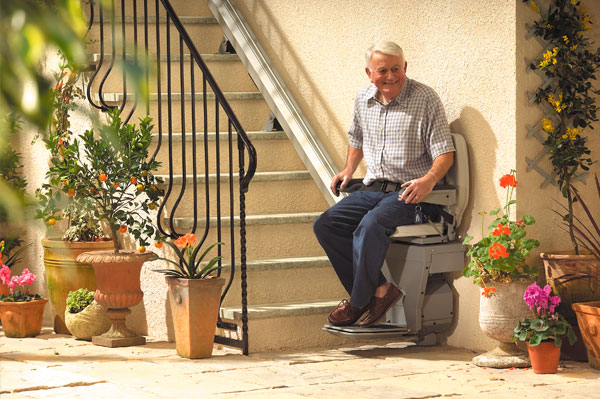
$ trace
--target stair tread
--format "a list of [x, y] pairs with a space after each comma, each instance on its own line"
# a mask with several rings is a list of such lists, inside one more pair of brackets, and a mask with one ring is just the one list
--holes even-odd
[[[256, 172], [252, 180], [253, 182], [276, 181], [302, 180], [311, 179], [310, 173], [305, 170], [297, 170], [293, 171], [278, 171]], [[181, 184], [183, 180], [183, 174], [173, 174], [173, 184]], [[203, 172], [196, 177], [198, 183], [202, 184], [207, 180]], [[220, 182], [229, 182], [229, 174], [222, 173], [220, 177]], [[157, 174], [155, 176], [163, 179], [166, 185], [169, 181], [169, 175]], [[211, 173], [209, 176], [209, 182], [216, 182], [217, 178], [217, 174]], [[186, 174], [186, 180], [193, 181], [193, 174]], [[234, 181], [238, 181], [240, 176], [234, 172], [233, 177]]]
[[[276, 258], [253, 260], [247, 261], [247, 270], [273, 270], [290, 269], [313, 268], [331, 267], [327, 256], [309, 256], [307, 257]], [[224, 264], [221, 269], [228, 269], [231, 264]], [[239, 269], [239, 261], [237, 265]]]
[[[239, 100], [262, 100], [264, 99], [261, 93], [257, 91], [252, 91], [250, 92], [224, 92], [223, 94], [228, 101]], [[110, 92], [106, 92], [102, 94], [105, 102], [119, 102], [123, 100], [124, 94], [122, 93]], [[177, 92], [178, 93], [171, 93], [171, 101], [177, 101], [181, 100], [181, 93]], [[194, 97], [196, 101], [201, 101], [205, 98], [203, 93], [195, 93]], [[157, 93], [150, 93], [149, 97], [150, 101], [155, 101], [159, 98]], [[206, 97], [209, 100], [214, 100], [215, 96], [213, 92], [207, 92]], [[184, 92], [184, 99], [188, 100], [192, 99], [191, 92]], [[166, 101], [168, 98], [168, 93], [161, 93], [161, 100]], [[133, 93], [127, 93], [127, 97], [133, 99], [136, 95]], [[94, 100], [99, 101], [99, 95], [94, 93]]]
[[[184, 24], [218, 24], [217, 19], [213, 17], [191, 16], [178, 16], [179, 20]], [[125, 23], [134, 23], [134, 16], [124, 16]], [[147, 18], [149, 25], [150, 23], [155, 24], [156, 22], [156, 16], [148, 16]], [[159, 23], [163, 24], [166, 23], [166, 16], [159, 16]], [[135, 19], [137, 23], [144, 24], [144, 17], [142, 16]], [[104, 21], [106, 25], [111, 22], [110, 16], [104, 16]], [[122, 17], [117, 15], [115, 18], [115, 22], [119, 23], [123, 21]]]
[[[246, 134], [251, 141], [258, 140], [278, 140], [287, 139], [287, 135], [282, 131], [247, 131]], [[182, 142], [182, 136], [181, 132], [172, 132], [171, 137], [173, 142]], [[212, 131], [207, 134], [208, 141], [216, 141], [216, 132]], [[204, 141], [204, 132], [196, 132], [196, 141]], [[192, 141], [192, 132], [186, 132], [185, 137], [186, 141]], [[228, 137], [228, 132], [221, 132], [218, 134], [226, 140]], [[158, 140], [158, 133], [152, 133], [153, 140]], [[237, 140], [237, 134], [232, 131], [232, 136], [233, 140]], [[168, 138], [168, 133], [163, 131], [163, 140]]]
[[[279, 224], [302, 223], [312, 223], [322, 212], [317, 212], [286, 213], [282, 214], [269, 214], [247, 215], [246, 218], [246, 225], [262, 225]], [[190, 227], [193, 219], [192, 217], [179, 217], [173, 219], [174, 226], [182, 228]], [[221, 221], [223, 225], [229, 225], [229, 216], [222, 216]], [[198, 223], [198, 227], [204, 227], [206, 222], [205, 218], [199, 218]], [[234, 216], [234, 225], [238, 227], [240, 219], [239, 216]], [[211, 225], [216, 225], [217, 217], [210, 217]], [[168, 218], [164, 218], [166, 224], [168, 222]]]
[[[207, 53], [205, 54], [200, 54], [201, 58], [206, 62], [236, 62], [240, 61], [239, 55], [235, 54], [225, 54]], [[100, 61], [101, 53], [93, 53], [89, 58], [90, 62], [96, 63]], [[170, 59], [173, 62], [180, 62], [180, 54], [171, 54]], [[110, 61], [112, 58], [112, 54], [104, 54], [104, 61]], [[161, 52], [160, 59], [161, 61], [166, 62], [167, 60], [167, 55]], [[190, 54], [184, 54], [183, 58], [184, 62], [189, 61], [191, 58]], [[149, 60], [154, 61], [156, 60], [156, 54], [149, 54]], [[127, 59], [132, 59], [134, 56], [134, 54], [126, 54]]]
[[[339, 299], [334, 300], [315, 301], [297, 302], [291, 302], [251, 305], [248, 306], [248, 319], [260, 319], [280, 317], [293, 317], [305, 315], [324, 314], [330, 313], [339, 303]], [[224, 318], [240, 321], [242, 317], [241, 308], [235, 307], [225, 307], [221, 309], [221, 316]]]

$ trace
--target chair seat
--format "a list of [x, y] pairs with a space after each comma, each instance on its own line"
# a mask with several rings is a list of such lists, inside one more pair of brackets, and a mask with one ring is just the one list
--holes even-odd
[[395, 232], [389, 237], [392, 238], [417, 237], [433, 236], [437, 236], [444, 232], [444, 224], [440, 222], [436, 223], [429, 223], [410, 225], [398, 226]]

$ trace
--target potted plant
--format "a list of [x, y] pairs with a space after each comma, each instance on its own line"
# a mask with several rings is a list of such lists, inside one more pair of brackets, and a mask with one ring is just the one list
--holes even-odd
[[[42, 297], [38, 294], [29, 294], [29, 288], [38, 277], [25, 268], [21, 275], [15, 275], [11, 276], [11, 269], [3, 263], [0, 256], [0, 283], [9, 289], [8, 295], [0, 294], [0, 318], [5, 336], [12, 338], [21, 338], [39, 335], [42, 326], [44, 307], [48, 300]], [[4, 249], [4, 242], [0, 242], [0, 255], [1, 255]]]
[[[470, 247], [466, 254], [472, 258], [469, 263], [463, 270], [463, 276], [473, 278], [474, 283], [481, 287], [479, 324], [485, 334], [499, 342], [498, 347], [473, 359], [475, 364], [488, 367], [525, 367], [530, 363], [524, 353], [512, 343], [512, 331], [516, 322], [529, 313], [524, 304], [516, 300], [530, 283], [532, 278], [538, 274], [537, 267], [527, 265], [526, 257], [532, 249], [539, 246], [539, 241], [527, 237], [526, 227], [535, 223], [533, 216], [524, 215], [518, 220], [511, 213], [516, 202], [513, 198], [514, 191], [518, 184], [515, 169], [501, 177], [499, 182], [501, 187], [507, 190], [505, 203], [502, 209], [497, 209], [488, 213], [496, 218], [487, 226], [487, 235], [485, 231], [485, 212], [479, 212], [482, 216], [482, 238]], [[462, 241], [465, 245], [472, 241], [473, 236], [468, 236]]]
[[188, 358], [206, 358], [211, 357], [219, 310], [221, 292], [225, 279], [210, 275], [219, 269], [221, 256], [217, 256], [204, 263], [204, 259], [211, 249], [224, 243], [218, 242], [210, 246], [199, 256], [202, 243], [196, 245], [194, 234], [189, 233], [173, 242], [169, 241], [164, 241], [175, 253], [177, 261], [166, 258], [158, 258], [175, 266], [175, 269], [166, 269], [154, 270], [166, 274], [165, 278], [168, 285], [168, 295], [175, 333], [177, 355]]
[[600, 299], [600, 284], [594, 281], [592, 286], [566, 277], [589, 269], [588, 262], [594, 262], [595, 257], [580, 253], [580, 242], [576, 236], [575, 227], [574, 206], [576, 199], [571, 188], [581, 173], [585, 173], [594, 162], [590, 156], [591, 152], [588, 146], [588, 138], [584, 133], [585, 128], [593, 129], [592, 123], [597, 121], [596, 97], [600, 92], [594, 88], [595, 75], [600, 67], [600, 48], [593, 48], [593, 42], [586, 37], [586, 33], [591, 27], [591, 17], [579, 1], [563, 0], [551, 0], [546, 11], [542, 10], [531, 0], [530, 5], [540, 15], [533, 25], [533, 34], [548, 42], [550, 47], [541, 57], [531, 64], [530, 68], [545, 74], [550, 84], [544, 84], [536, 92], [534, 100], [548, 110], [546, 116], [541, 123], [541, 128], [545, 135], [544, 145], [550, 156], [554, 174], [557, 178], [558, 187], [566, 201], [565, 213], [560, 215], [565, 222], [573, 250], [567, 253], [555, 252], [544, 252], [540, 254], [546, 271], [547, 282], [562, 298], [560, 309], [569, 322], [574, 323], [575, 318], [570, 305], [574, 302], [580, 302]]
[[69, 292], [66, 299], [65, 322], [67, 327], [75, 338], [89, 341], [94, 336], [101, 335], [109, 329], [111, 324], [106, 314], [106, 310], [94, 300], [94, 294], [85, 288]]
[[526, 342], [533, 371], [538, 374], [556, 373], [560, 357], [560, 350], [564, 337], [567, 337], [570, 345], [576, 343], [576, 337], [570, 325], [561, 314], [556, 311], [561, 298], [552, 294], [552, 288], [547, 284], [543, 289], [534, 282], [524, 292], [523, 299], [531, 311], [532, 318], [523, 318], [514, 329], [514, 339]]
[[[77, 257], [77, 262], [93, 264], [96, 280], [95, 301], [108, 308], [107, 313], [112, 322], [111, 329], [100, 337], [93, 337], [92, 343], [107, 346], [126, 346], [146, 343], [145, 339], [128, 330], [125, 325], [125, 318], [130, 312], [128, 308], [140, 302], [143, 296], [140, 286], [139, 276], [143, 262], [154, 258], [154, 254], [146, 252], [146, 247], [156, 232], [149, 210], [155, 209], [163, 193], [156, 185], [162, 182], [154, 174], [160, 164], [149, 156], [152, 125], [149, 117], [140, 120], [139, 128], [132, 124], [122, 123], [118, 109], [107, 112], [108, 123], [95, 129], [89, 129], [80, 137], [68, 142], [57, 136], [50, 137], [50, 146], [59, 148], [59, 161], [52, 166], [52, 173], [60, 188], [53, 185], [47, 188], [50, 200], [59, 191], [74, 199], [84, 199], [92, 204], [91, 214], [96, 223], [105, 226], [112, 239], [112, 250], [84, 252]], [[138, 244], [138, 251], [123, 251], [120, 236], [126, 234]]]
[[113, 247], [112, 241], [106, 237], [98, 221], [92, 215], [94, 204], [89, 196], [72, 196], [71, 183], [63, 174], [75, 160], [69, 157], [68, 149], [73, 145], [75, 135], [71, 130], [70, 120], [71, 112], [77, 109], [77, 100], [84, 98], [83, 90], [76, 85], [81, 81], [79, 74], [64, 59], [55, 75], [55, 86], [51, 93], [53, 97], [53, 110], [50, 126], [43, 140], [50, 155], [49, 168], [46, 174], [46, 181], [36, 192], [39, 204], [36, 217], [43, 220], [48, 227], [49, 236], [42, 239], [42, 245], [44, 249], [44, 265], [49, 298], [53, 314], [54, 332], [60, 334], [71, 334], [65, 323], [65, 301], [68, 293], [82, 287], [95, 291], [96, 285], [95, 275], [91, 264], [77, 262], [76, 258], [81, 253], [96, 250], [108, 249]]

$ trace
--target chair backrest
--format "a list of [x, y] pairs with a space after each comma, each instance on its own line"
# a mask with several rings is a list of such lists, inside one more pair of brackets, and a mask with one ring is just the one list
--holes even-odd
[[464, 212], [467, 206], [469, 193], [469, 166], [467, 145], [463, 135], [452, 133], [453, 142], [456, 149], [454, 163], [447, 174], [445, 178], [446, 183], [456, 187], [456, 202], [454, 215], [456, 229], [460, 225]]

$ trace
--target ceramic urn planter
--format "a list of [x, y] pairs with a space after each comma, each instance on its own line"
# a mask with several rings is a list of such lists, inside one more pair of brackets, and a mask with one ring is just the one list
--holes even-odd
[[496, 288], [496, 294], [490, 297], [480, 296], [480, 307], [479, 322], [482, 332], [498, 342], [498, 346], [492, 350], [473, 358], [473, 362], [478, 366], [498, 368], [521, 367], [529, 367], [530, 363], [526, 352], [522, 351], [512, 340], [514, 328], [520, 320], [529, 316], [531, 311], [523, 300], [523, 294], [528, 286], [532, 283], [532, 280], [517, 280], [505, 283], [492, 282], [487, 285]]
[[45, 304], [49, 301], [47, 298], [40, 299], [26, 302], [0, 302], [0, 319], [2, 323], [2, 328], [6, 337], [13, 338], [18, 338], [33, 337], [39, 335], [41, 331]]
[[600, 369], [600, 301], [592, 301], [594, 302], [576, 303], [572, 304], [572, 307], [576, 314], [578, 323], [585, 346], [587, 350], [588, 361], [590, 366], [595, 369]]
[[213, 346], [222, 289], [225, 282], [224, 278], [187, 279], [165, 276], [169, 288], [168, 295], [175, 333], [176, 349], [178, 355], [188, 358], [206, 358], [212, 355]]
[[115, 254], [112, 250], [87, 252], [77, 256], [79, 262], [92, 264], [96, 275], [96, 290], [93, 298], [101, 305], [107, 308], [107, 315], [111, 321], [111, 327], [107, 332], [99, 336], [92, 337], [92, 343], [99, 346], [116, 347], [139, 345], [145, 345], [145, 337], [137, 335], [126, 327], [126, 318], [131, 312], [129, 308], [139, 303], [143, 298], [143, 293], [140, 288], [140, 273], [144, 262], [156, 259], [156, 255], [151, 252], [144, 253], [130, 252], [122, 252]]
[[71, 334], [65, 323], [66, 298], [69, 292], [82, 288], [94, 291], [96, 287], [96, 283], [94, 270], [91, 264], [78, 262], [76, 257], [82, 253], [97, 250], [104, 250], [113, 248], [113, 240], [88, 242], [71, 242], [58, 239], [43, 238], [42, 243], [44, 250], [44, 261], [46, 280], [53, 317], [54, 331], [58, 334]]

